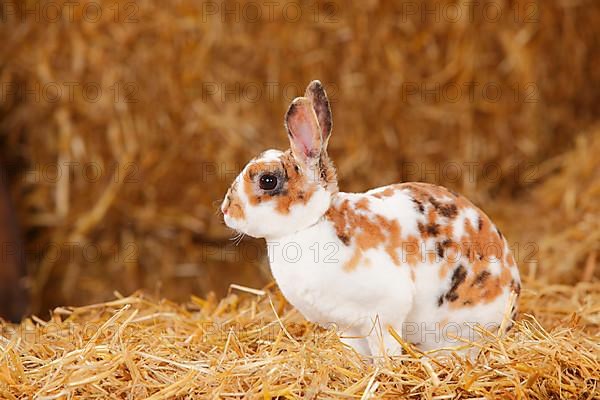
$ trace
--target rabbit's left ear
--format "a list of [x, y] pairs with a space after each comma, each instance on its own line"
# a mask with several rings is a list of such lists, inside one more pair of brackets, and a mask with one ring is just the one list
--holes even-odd
[[305, 97], [299, 97], [293, 100], [285, 116], [285, 124], [289, 136], [291, 149], [295, 158], [308, 166], [314, 165], [318, 162], [322, 148], [322, 144], [321, 129], [314, 109], [311, 101]]
[[307, 87], [305, 93], [305, 97], [309, 99], [312, 105], [317, 118], [320, 129], [321, 137], [321, 142], [324, 150], [325, 150], [332, 130], [332, 115], [329, 101], [327, 95], [323, 86], [319, 80], [313, 80]]

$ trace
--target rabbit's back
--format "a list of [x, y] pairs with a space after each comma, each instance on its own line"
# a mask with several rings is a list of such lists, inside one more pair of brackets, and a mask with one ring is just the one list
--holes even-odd
[[501, 321], [504, 308], [511, 291], [520, 293], [520, 280], [516, 262], [503, 235], [486, 214], [462, 196], [442, 187], [425, 183], [404, 183], [371, 190], [364, 194], [338, 194], [326, 216], [334, 228], [340, 242], [350, 250], [352, 255], [346, 259], [342, 267], [348, 273], [364, 268], [370, 269], [372, 274], [377, 275], [381, 265], [372, 265], [373, 252], [385, 253], [389, 262], [400, 269], [408, 269], [414, 284], [414, 298], [412, 310], [408, 317], [416, 322], [432, 322], [464, 321], [475, 316], [474, 320], [469, 322], [489, 323]]

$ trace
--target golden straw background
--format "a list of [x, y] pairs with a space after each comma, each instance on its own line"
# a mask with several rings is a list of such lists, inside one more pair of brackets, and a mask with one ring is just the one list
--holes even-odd
[[[452, 1], [275, 2], [231, 1], [228, 15], [223, 1], [80, 1], [72, 16], [36, 18], [46, 6], [66, 7], [64, 1], [7, 1], [2, 9], [0, 29], [0, 152], [8, 170], [11, 195], [24, 234], [31, 304], [29, 312], [42, 316], [17, 325], [1, 324], [0, 396], [7, 398], [48, 398], [239, 397], [248, 391], [250, 397], [366, 398], [370, 396], [546, 398], [598, 398], [600, 339], [600, 45], [600, 4], [596, 1], [465, 1], [456, 17]], [[437, 362], [408, 347], [405, 357], [376, 366], [364, 362], [338, 342], [334, 334], [305, 322], [272, 287], [247, 294], [245, 287], [263, 288], [271, 280], [262, 241], [247, 238], [235, 247], [217, 209], [232, 179], [248, 160], [265, 149], [288, 147], [282, 119], [288, 104], [313, 78], [322, 80], [332, 100], [334, 128], [329, 151], [336, 164], [342, 191], [360, 191], [401, 180], [420, 180], [445, 185], [466, 195], [491, 216], [511, 243], [525, 279], [520, 319], [509, 337], [492, 339], [483, 347], [478, 364], [452, 358]], [[6, 6], [35, 8], [39, 10], [25, 17], [7, 11]], [[103, 11], [97, 19], [82, 10], [89, 4]]]

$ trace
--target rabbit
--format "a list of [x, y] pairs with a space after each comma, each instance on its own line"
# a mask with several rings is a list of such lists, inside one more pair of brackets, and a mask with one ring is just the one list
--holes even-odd
[[336, 171], [327, 153], [327, 146], [332, 130], [332, 115], [328, 98], [321, 82], [313, 81], [308, 86], [304, 96], [293, 99], [285, 116], [285, 127], [291, 146], [287, 151], [267, 150], [250, 161], [232, 183], [221, 205], [225, 224], [235, 231], [266, 240], [269, 263], [273, 276], [286, 299], [308, 320], [325, 327], [336, 326], [343, 342], [368, 358], [401, 355], [404, 349], [395, 335], [425, 351], [457, 347], [480, 338], [476, 325], [496, 332], [510, 325], [516, 316], [516, 303], [521, 287], [518, 267], [503, 235], [487, 216], [467, 199], [448, 189], [427, 183], [409, 182], [389, 185], [360, 193], [346, 193], [338, 191]]

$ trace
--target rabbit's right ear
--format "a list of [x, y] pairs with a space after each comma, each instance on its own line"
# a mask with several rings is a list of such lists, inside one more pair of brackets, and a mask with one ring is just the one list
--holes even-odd
[[322, 148], [323, 143], [321, 133], [321, 129], [311, 100], [305, 97], [299, 97], [293, 100], [285, 116], [285, 125], [289, 136], [291, 149], [294, 156], [297, 160], [310, 167], [318, 163]]
[[329, 138], [331, 134], [333, 122], [332, 119], [332, 114], [329, 101], [327, 95], [323, 86], [319, 80], [312, 80], [307, 87], [305, 93], [305, 97], [311, 101], [321, 130], [321, 139], [324, 150], [326, 149]]

